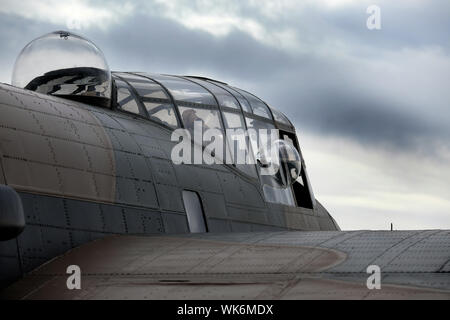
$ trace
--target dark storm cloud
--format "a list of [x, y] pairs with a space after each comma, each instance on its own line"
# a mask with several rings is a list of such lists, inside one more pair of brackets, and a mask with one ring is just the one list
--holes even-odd
[[392, 105], [392, 102], [381, 99], [375, 100], [366, 96], [350, 95], [345, 92], [334, 92], [328, 91], [319, 95], [312, 106], [304, 108], [299, 107], [294, 114], [294, 120], [301, 125], [299, 129], [306, 128], [320, 134], [328, 134], [345, 136], [356, 140], [365, 145], [374, 145], [413, 151], [422, 151], [435, 156], [433, 143], [446, 143], [450, 137], [449, 129], [430, 119], [416, 116], [400, 112], [398, 107]]
[[386, 148], [390, 150], [416, 152], [432, 157], [438, 156], [437, 149], [443, 146], [450, 150], [450, 138], [449, 113], [437, 113], [425, 107], [421, 110], [414, 110], [404, 103], [399, 106], [399, 102], [382, 96], [378, 96], [368, 92], [357, 92], [341, 84], [341, 78], [337, 77], [329, 79], [337, 84], [333, 87], [304, 86], [289, 82], [282, 93], [275, 93], [276, 89], [268, 92], [266, 101], [282, 110], [291, 120], [295, 124], [300, 135], [305, 131], [327, 136], [342, 136], [358, 142], [363, 145]]

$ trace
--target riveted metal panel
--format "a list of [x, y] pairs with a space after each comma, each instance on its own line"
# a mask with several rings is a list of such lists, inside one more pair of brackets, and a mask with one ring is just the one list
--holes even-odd
[[224, 199], [223, 195], [219, 194], [212, 193], [206, 192], [202, 192], [201, 194], [202, 202], [204, 207], [205, 215], [208, 217], [224, 218], [224, 219], [228, 217]]
[[285, 215], [283, 209], [281, 205], [269, 204], [268, 203], [269, 208], [269, 212], [267, 214], [267, 220], [269, 224], [280, 227], [286, 227], [286, 222]]
[[[185, 189], [199, 190], [203, 190], [201, 180], [205, 177], [202, 175], [198, 175], [202, 173], [194, 171], [193, 166], [181, 164], [182, 165], [174, 165], [174, 167], [180, 186]], [[195, 177], [197, 178], [192, 178]]]
[[267, 223], [267, 220], [265, 216], [265, 212], [263, 211], [256, 210], [247, 208], [241, 208], [232, 206], [228, 206], [227, 208], [228, 216], [230, 219], [243, 221], [256, 223], [263, 224]]
[[207, 218], [208, 231], [211, 232], [223, 233], [224, 232], [231, 232], [231, 226], [229, 221], [220, 219]]
[[50, 164], [54, 164], [55, 163], [48, 139], [45, 138], [37, 134], [5, 128], [0, 128], [0, 145], [3, 155], [7, 157], [42, 162]]
[[[18, 93], [15, 94], [16, 98], [22, 103], [18, 106], [22, 106], [34, 112], [40, 113], [57, 114], [57, 115], [71, 117], [72, 109], [66, 104], [60, 103], [56, 103], [54, 101], [47, 99], [47, 96], [38, 96], [34, 93], [27, 93], [28, 94]], [[54, 107], [58, 104], [58, 108]], [[62, 98], [61, 101], [65, 101]]]
[[122, 128], [130, 134], [137, 134], [143, 136], [147, 136], [147, 131], [142, 128], [142, 127], [137, 124], [144, 120], [131, 120], [122, 116], [118, 115], [120, 116], [115, 116], [115, 120], [122, 126]]
[[72, 230], [71, 233], [71, 238], [73, 247], [77, 247], [82, 245], [91, 241], [91, 232], [87, 231], [77, 230]]
[[[366, 289], [367, 272], [351, 272], [353, 263], [364, 259], [366, 266], [373, 261], [373, 252], [358, 251], [367, 240], [383, 254], [400, 248], [403, 244], [424, 231], [402, 232], [386, 232], [376, 231], [354, 232], [264, 232], [267, 227], [262, 225], [234, 223], [235, 229], [263, 230], [259, 232], [227, 234], [201, 234], [166, 237], [111, 237], [91, 244], [60, 257], [38, 270], [36, 274], [29, 276], [7, 293], [11, 298], [41, 298], [52, 293], [55, 297], [76, 298], [109, 298], [145, 298], [150, 294], [154, 297], [185, 298], [195, 296], [201, 298], [211, 298], [211, 283], [217, 286], [218, 298], [229, 299], [244, 296], [249, 299], [262, 298], [310, 298], [314, 297], [333, 298], [345, 297], [361, 299], [418, 298], [449, 298], [450, 283], [446, 274], [427, 271], [411, 273], [400, 272], [384, 273], [383, 290], [370, 290]], [[89, 280], [85, 282], [89, 289], [83, 292], [79, 290], [54, 292], [54, 288], [58, 286], [65, 288], [65, 267], [74, 261], [79, 261]], [[426, 238], [433, 243], [443, 246], [448, 245], [448, 234], [438, 232]], [[107, 252], [110, 263], [105, 264], [103, 260], [92, 261], [92, 252]], [[443, 261], [449, 258], [448, 251], [429, 252], [433, 259], [440, 255]], [[37, 279], [44, 279], [38, 293], [35, 289]], [[156, 290], [142, 290], [150, 281]], [[160, 280], [173, 280], [170, 286], [159, 283]], [[118, 274], [124, 275], [112, 282], [108, 280]], [[347, 265], [350, 271], [339, 271], [342, 265]], [[347, 247], [347, 252], [335, 249], [340, 246]], [[333, 244], [332, 249], [323, 248], [327, 244]], [[46, 276], [53, 277], [48, 283]], [[197, 289], [192, 291], [192, 282]], [[389, 286], [396, 283], [403, 286]], [[291, 282], [294, 276], [298, 281]], [[176, 280], [185, 280], [180, 283]]]
[[22, 272], [27, 273], [35, 269], [41, 265], [48, 261], [48, 258], [35, 257], [27, 256], [22, 256], [21, 259]]
[[250, 232], [252, 231], [252, 227], [251, 224], [247, 223], [232, 221], [231, 222], [231, 227], [233, 232]]
[[109, 140], [106, 135], [103, 128], [96, 125], [92, 125], [74, 121], [69, 121], [68, 119], [68, 124], [70, 124], [75, 132], [78, 141], [80, 142], [97, 146], [105, 146], [109, 144]]
[[67, 212], [71, 227], [78, 229], [96, 231], [103, 231], [104, 228], [103, 215], [100, 209], [100, 205], [96, 203], [93, 203], [82, 201], [67, 199], [65, 200]]
[[380, 262], [380, 267], [388, 272], [397, 272], [400, 270], [410, 272], [433, 272], [442, 271], [443, 266], [450, 260], [450, 245], [448, 242], [450, 238], [450, 231], [428, 230], [416, 235], [409, 237], [397, 245], [388, 250], [379, 258], [374, 263]]
[[270, 232], [274, 231], [274, 228], [271, 226], [259, 224], [252, 224], [251, 228], [252, 230], [252, 232]]
[[[285, 227], [269, 226], [265, 226], [268, 228], [270, 228], [270, 230], [268, 231], [273, 232], [283, 232], [287, 230]], [[267, 232], [266, 230], [265, 232]]]
[[290, 228], [298, 230], [307, 230], [307, 227], [305, 221], [304, 215], [300, 214], [293, 213], [289, 212], [286, 212], [285, 215], [287, 227]]
[[66, 141], [58, 139], [49, 138], [49, 143], [46, 145], [50, 144], [57, 164], [74, 169], [85, 170], [90, 168], [90, 163], [88, 155], [85, 148], [84, 148], [83, 144], [76, 142]]
[[135, 140], [142, 150], [143, 154], [148, 157], [153, 157], [165, 159], [169, 159], [166, 155], [156, 139], [154, 139], [150, 137], [138, 136], [134, 136]]
[[167, 159], [171, 159], [172, 150], [177, 143], [178, 142], [173, 142], [169, 139], [171, 138], [169, 136], [168, 139], [162, 138], [164, 139], [158, 139], [158, 142], [165, 155], [165, 156]]
[[135, 181], [134, 186], [135, 184], [137, 198], [141, 206], [152, 208], [157, 208], [158, 206], [158, 201], [154, 184], [152, 182], [140, 181]]
[[254, 207], [264, 207], [264, 200], [261, 195], [257, 187], [254, 185], [241, 179], [240, 178], [239, 184], [240, 182], [240, 190], [242, 191], [245, 201], [245, 203]]
[[50, 259], [67, 251], [71, 248], [70, 231], [63, 229], [59, 228], [45, 227], [41, 227], [42, 238], [44, 245], [44, 253], [46, 257]]
[[186, 215], [164, 212], [163, 214], [162, 212], [162, 217], [164, 225], [165, 232], [168, 233], [174, 234], [181, 233], [188, 233], [189, 231], [188, 226], [187, 219]]
[[93, 111], [90, 113], [98, 119], [98, 120], [104, 127], [109, 128], [120, 130], [122, 130], [123, 129], [117, 121], [112, 117], [106, 113], [102, 112]]
[[[104, 129], [110, 138], [113, 150], [119, 150], [119, 151], [123, 150], [123, 148], [119, 141], [119, 140], [116, 135], [117, 134], [118, 134], [122, 131], [114, 129], [106, 127]], [[134, 151], [136, 151], [135, 149]]]
[[[19, 107], [30, 109], [28, 110], [41, 113], [47, 113], [54, 114], [57, 110], [53, 105], [56, 99], [47, 99], [48, 96], [43, 95], [39, 96], [35, 93], [31, 92], [24, 91], [20, 92], [9, 92], [15, 98], [17, 102], [12, 104]], [[66, 105], [62, 105], [60, 109], [67, 108]], [[60, 114], [60, 112], [57, 113]]]
[[71, 233], [72, 245], [73, 247], [77, 247], [86, 243], [102, 238], [106, 236], [106, 234], [99, 233], [86, 231], [76, 230], [72, 230]]
[[[33, 211], [39, 218], [40, 223], [43, 225], [53, 226], [60, 227], [67, 227], [67, 219], [65, 214], [64, 201], [62, 198], [57, 197], [53, 197], [38, 195], [32, 195], [33, 201]], [[25, 194], [22, 192], [21, 196]]]
[[41, 230], [40, 226], [27, 225], [23, 232], [19, 235], [18, 240], [19, 246], [19, 250], [21, 257], [27, 257], [44, 258], [45, 256], [43, 250], [43, 244]]
[[161, 209], [171, 211], [184, 212], [184, 207], [181, 198], [181, 193], [179, 188], [177, 187], [166, 185], [161, 184], [157, 184], [156, 189], [157, 189], [158, 197]]
[[268, 222], [266, 215], [266, 212], [262, 210], [247, 209], [248, 213], [248, 220], [252, 222], [259, 223], [267, 224]]
[[94, 174], [94, 179], [97, 192], [97, 199], [101, 201], [112, 202], [114, 202], [116, 198], [116, 183], [115, 176], [99, 174]]
[[230, 169], [223, 164], [213, 164], [209, 165], [198, 165], [198, 167], [203, 168], [204, 168], [217, 172], [231, 173], [231, 169]]
[[227, 211], [229, 219], [238, 220], [248, 221], [249, 219], [248, 214], [248, 210], [243, 208], [239, 208], [231, 206], [227, 206]]
[[306, 230], [320, 230], [320, 226], [317, 220], [317, 217], [315, 216], [310, 215], [306, 214], [304, 214], [302, 215], [305, 222], [305, 226]]
[[58, 168], [58, 176], [61, 180], [62, 190], [63, 194], [68, 196], [80, 198], [94, 199], [98, 199], [98, 192], [93, 173], [73, 169], [65, 168]]
[[216, 171], [209, 169], [204, 169], [200, 167], [194, 167], [192, 166], [191, 168], [193, 172], [194, 176], [197, 176], [202, 178], [197, 180], [201, 181], [200, 182], [202, 190], [211, 192], [222, 193], [221, 184], [220, 186], [218, 175]]
[[137, 125], [141, 127], [145, 132], [145, 135], [149, 137], [153, 137], [155, 138], [162, 139], [170, 141], [170, 138], [173, 131], [166, 128], [163, 128], [159, 126], [154, 124], [153, 122], [147, 121], [141, 121], [143, 122], [138, 122]]
[[134, 180], [127, 179], [123, 178], [118, 178], [116, 179], [117, 191], [116, 198], [117, 202], [125, 204], [138, 205], [140, 205], [137, 196], [136, 189], [136, 185]]
[[242, 192], [240, 188], [239, 179], [236, 175], [221, 173], [219, 173], [221, 188], [222, 186], [223, 193], [227, 202], [236, 203], [243, 203], [244, 201], [244, 197]]
[[116, 167], [117, 175], [122, 177], [133, 178], [150, 181], [153, 180], [150, 170], [145, 158], [141, 155], [126, 153], [117, 151], [115, 152], [116, 162]]
[[38, 134], [42, 134], [44, 133], [40, 125], [37, 121], [32, 112], [27, 110], [12, 106], [10, 106], [0, 103], [0, 111], [2, 115], [0, 118], [0, 126], [29, 132]]
[[[214, 170], [206, 169], [199, 167], [191, 165], [177, 165], [174, 166], [180, 185], [184, 188], [196, 190], [200, 190], [220, 193], [221, 191], [219, 180], [217, 174]], [[199, 177], [194, 179], [193, 177]]]
[[3, 158], [2, 160], [7, 181], [9, 185], [18, 189], [33, 190], [57, 194], [62, 192], [62, 190], [58, 176], [57, 169], [56, 167], [49, 165], [16, 159]]
[[333, 269], [334, 271], [361, 272], [365, 272], [368, 265], [385, 252], [387, 248], [390, 248], [399, 242], [403, 241], [416, 233], [413, 231], [398, 232], [392, 233], [389, 231], [381, 231], [379, 232], [367, 232], [359, 233], [339, 243], [335, 247], [336, 249], [345, 252], [349, 252], [349, 258], [340, 265]]
[[127, 231], [130, 234], [143, 234], [145, 233], [144, 224], [144, 219], [148, 219], [151, 217], [145, 217], [141, 214], [139, 210], [132, 209], [128, 208], [124, 208], [124, 213], [126, 221]]
[[160, 213], [129, 208], [125, 208], [125, 212], [128, 234], [155, 234], [164, 232], [163, 226]]
[[65, 100], [65, 103], [58, 103], [54, 105], [56, 112], [62, 117], [73, 120], [83, 123], [93, 125], [98, 125], [99, 121], [93, 116], [89, 110], [84, 104], [80, 104], [76, 102], [70, 101]]
[[110, 138], [113, 146], [115, 150], [123, 151], [133, 153], [140, 153], [140, 151], [139, 147], [129, 134], [125, 132], [117, 130], [106, 128], [105, 130]]
[[[35, 200], [34, 195], [25, 193], [19, 193], [22, 203], [26, 224], [40, 224], [41, 218], [39, 213], [39, 209], [36, 207], [37, 203]], [[61, 212], [64, 213], [64, 211]]]
[[150, 161], [153, 172], [154, 177], [156, 181], [157, 182], [163, 184], [169, 185], [176, 186], [178, 185], [177, 178], [176, 174], [175, 176], [175, 171], [171, 162], [169, 161], [159, 159], [152, 158]]
[[64, 207], [62, 198], [44, 196], [25, 193], [19, 193], [21, 198], [26, 220], [26, 224], [39, 224], [48, 226], [65, 227], [67, 226]]
[[74, 121], [68, 119], [46, 114], [35, 112], [37, 113], [33, 113], [33, 116], [43, 131], [43, 133], [52, 137], [57, 137], [64, 140], [79, 142], [82, 142], [78, 135], [74, 125]]
[[[2, 147], [5, 151], [7, 160], [4, 161], [8, 167], [5, 171], [10, 175], [10, 184], [17, 189], [67, 195], [92, 199], [111, 200], [111, 189], [98, 191], [96, 188], [95, 176], [86, 173], [94, 170], [92, 161], [93, 157], [108, 164], [104, 167], [109, 168], [109, 172], [103, 172], [112, 176], [114, 170], [113, 165], [113, 160], [108, 151], [110, 145], [109, 140], [102, 128], [98, 126], [99, 122], [81, 105], [71, 106], [64, 102], [57, 108], [50, 102], [34, 95], [25, 96], [26, 104], [13, 109], [6, 107], [7, 111], [2, 113], [2, 118], [6, 124], [2, 134]], [[17, 119], [26, 124], [22, 131], [8, 132], [7, 127], [15, 127], [14, 124]], [[91, 157], [87, 149], [88, 144], [98, 145], [103, 152], [99, 152]], [[113, 184], [114, 179], [110, 178], [109, 185]], [[29, 131], [37, 133], [32, 135]], [[81, 171], [73, 171], [77, 168]], [[102, 167], [97, 164], [96, 168]], [[5, 146], [5, 141], [9, 141]]]
[[332, 230], [336, 229], [336, 228], [334, 224], [331, 219], [323, 217], [317, 217], [317, 221], [319, 225], [320, 230]]
[[125, 218], [123, 212], [123, 208], [121, 207], [111, 205], [101, 204], [101, 209], [103, 214], [104, 224], [104, 228], [105, 232], [116, 233], [121, 234], [126, 233], [126, 223]]
[[113, 154], [115, 155], [116, 171], [116, 175], [125, 178], [130, 178], [132, 179], [136, 177], [133, 171], [131, 163], [128, 157], [127, 158], [127, 153], [119, 151], [117, 151]]
[[84, 145], [84, 149], [85, 149], [89, 158], [89, 167], [92, 171], [108, 175], [115, 175], [115, 169], [113, 152], [111, 150], [99, 147], [92, 146], [88, 145]]
[[13, 90], [8, 90], [11, 88], [5, 88], [2, 84], [2, 86], [0, 89], [0, 100], [2, 105], [16, 106], [21, 104], [16, 96], [16, 92], [11, 91]]

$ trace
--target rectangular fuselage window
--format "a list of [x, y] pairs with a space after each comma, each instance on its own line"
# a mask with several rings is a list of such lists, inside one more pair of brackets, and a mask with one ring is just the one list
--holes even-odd
[[207, 232], [207, 229], [204, 216], [203, 208], [199, 197], [197, 193], [192, 191], [183, 190], [183, 200], [186, 212], [189, 229], [191, 233], [203, 233]]

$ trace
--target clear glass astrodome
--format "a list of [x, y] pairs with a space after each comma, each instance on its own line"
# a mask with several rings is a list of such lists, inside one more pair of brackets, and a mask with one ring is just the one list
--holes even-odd
[[111, 96], [111, 73], [103, 53], [94, 43], [78, 35], [64, 31], [56, 31], [42, 36], [28, 43], [22, 50], [16, 60], [12, 78], [12, 85], [41, 93], [53, 95], [84, 102], [106, 106], [110, 106]]

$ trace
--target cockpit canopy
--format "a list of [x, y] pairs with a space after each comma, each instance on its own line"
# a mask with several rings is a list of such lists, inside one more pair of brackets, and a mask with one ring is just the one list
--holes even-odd
[[37, 38], [26, 45], [20, 53], [15, 63], [12, 79], [12, 85], [41, 93], [53, 95], [84, 102], [104, 106], [109, 106], [111, 102], [111, 94], [112, 90], [111, 73], [103, 53], [94, 43], [78, 35], [64, 31], [56, 31]]

